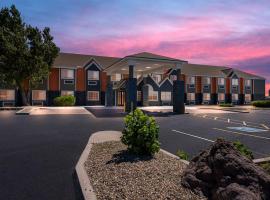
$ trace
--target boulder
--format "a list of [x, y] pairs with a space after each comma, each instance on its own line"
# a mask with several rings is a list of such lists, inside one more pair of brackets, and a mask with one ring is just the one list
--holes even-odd
[[219, 138], [210, 148], [202, 152], [191, 160], [190, 163], [184, 172], [182, 180], [182, 185], [192, 190], [197, 194], [208, 197], [208, 199], [219, 200], [270, 200], [270, 175], [266, 173], [263, 169], [256, 165], [249, 159], [239, 153], [232, 143]]

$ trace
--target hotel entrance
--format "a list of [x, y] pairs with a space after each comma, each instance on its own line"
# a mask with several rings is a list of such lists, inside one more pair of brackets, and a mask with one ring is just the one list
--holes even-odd
[[125, 104], [125, 91], [118, 91], [117, 94], [117, 106], [124, 106]]

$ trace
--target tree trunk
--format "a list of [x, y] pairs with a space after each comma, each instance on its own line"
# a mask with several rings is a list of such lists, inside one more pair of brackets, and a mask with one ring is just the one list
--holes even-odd
[[28, 106], [30, 105], [30, 101], [28, 93], [30, 92], [28, 91], [26, 91], [25, 88], [24, 88], [22, 83], [19, 83], [18, 85], [21, 95], [22, 105], [24, 106]]

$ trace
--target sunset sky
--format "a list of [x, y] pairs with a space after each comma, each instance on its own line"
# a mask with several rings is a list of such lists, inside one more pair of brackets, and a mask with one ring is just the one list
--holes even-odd
[[5, 0], [0, 0], [0, 7], [15, 4], [22, 14], [25, 21], [40, 28], [47, 26], [50, 27], [56, 43], [60, 47], [62, 52], [67, 52], [113, 56], [123, 56], [144, 51], [155, 53], [186, 60], [193, 63], [220, 65], [236, 68], [260, 75], [267, 79], [267, 89], [270, 89], [270, 0], [190, 0], [186, 1], [174, 0], [19, 0], [15, 1]]

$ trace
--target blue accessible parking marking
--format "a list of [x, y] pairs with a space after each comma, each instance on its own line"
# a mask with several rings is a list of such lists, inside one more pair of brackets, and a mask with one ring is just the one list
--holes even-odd
[[252, 133], [257, 132], [263, 132], [268, 131], [268, 130], [256, 128], [246, 127], [226, 127], [229, 129], [235, 130], [239, 131]]

